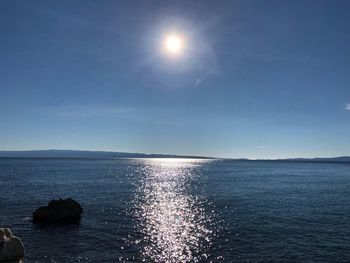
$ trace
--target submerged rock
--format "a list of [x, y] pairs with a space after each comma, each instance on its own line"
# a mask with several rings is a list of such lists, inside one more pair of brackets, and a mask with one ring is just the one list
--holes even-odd
[[20, 238], [13, 236], [13, 235], [10, 229], [6, 228], [5, 229], [1, 228], [0, 229], [0, 262], [14, 262], [18, 263], [21, 262], [24, 257], [24, 246]]
[[52, 223], [61, 223], [66, 224], [75, 223], [79, 223], [81, 218], [81, 214], [83, 213], [83, 210], [79, 203], [72, 199], [70, 198], [64, 200], [62, 199], [49, 201], [48, 206], [39, 207], [33, 214], [33, 222]]

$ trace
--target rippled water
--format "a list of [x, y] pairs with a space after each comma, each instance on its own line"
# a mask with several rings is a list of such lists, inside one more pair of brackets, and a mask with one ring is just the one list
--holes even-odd
[[142, 255], [146, 258], [151, 259], [156, 262], [180, 262], [197, 261], [207, 256], [206, 251], [210, 249], [214, 226], [213, 224], [214, 216], [206, 211], [206, 206], [208, 202], [203, 194], [193, 193], [197, 189], [193, 189], [201, 174], [196, 171], [196, 167], [205, 165], [208, 161], [179, 160], [175, 159], [170, 160], [156, 159], [154, 160], [142, 161], [143, 166], [140, 172], [141, 176], [140, 183], [136, 189], [135, 193], [134, 214], [138, 221], [138, 228], [144, 237], [140, 239], [136, 239], [135, 243], [143, 242], [144, 246], [142, 250]]
[[[51, 159], [0, 159], [0, 225], [12, 228], [13, 232], [22, 238], [26, 247], [26, 262], [241, 262], [350, 262], [350, 164], [246, 161], [173, 159], [127, 159], [105, 160]], [[32, 224], [30, 220], [31, 212], [54, 197], [71, 197], [79, 201], [84, 209], [84, 215], [80, 226], [68, 226], [54, 227]]]

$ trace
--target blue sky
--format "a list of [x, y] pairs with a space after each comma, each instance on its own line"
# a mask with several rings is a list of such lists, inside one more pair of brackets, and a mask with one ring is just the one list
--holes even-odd
[[[0, 150], [59, 149], [81, 149], [157, 153], [189, 154], [228, 157], [270, 158], [350, 155], [350, 10], [349, 1], [184, 1], [30, 1], [2, 0], [0, 7]], [[160, 53], [160, 44], [165, 33], [175, 31], [183, 34], [187, 48], [181, 56], [175, 59]]]

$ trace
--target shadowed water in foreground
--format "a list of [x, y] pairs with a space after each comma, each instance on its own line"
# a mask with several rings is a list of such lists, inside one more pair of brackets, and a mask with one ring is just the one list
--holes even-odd
[[[48, 159], [0, 159], [0, 213], [0, 226], [11, 228], [16, 235], [21, 237], [26, 247], [26, 262], [218, 262], [301, 262], [350, 262], [350, 227], [348, 223], [350, 218], [350, 165], [346, 163], [315, 163], [209, 160], [173, 159], [122, 159], [110, 160]], [[54, 227], [45, 225], [33, 225], [29, 219], [33, 211], [55, 197], [72, 197], [83, 206], [84, 212], [80, 227], [76, 225]]]

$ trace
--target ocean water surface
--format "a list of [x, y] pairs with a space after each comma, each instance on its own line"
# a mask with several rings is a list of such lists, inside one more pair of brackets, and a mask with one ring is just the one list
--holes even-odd
[[[105, 160], [83, 159], [30, 159], [0, 158], [0, 227], [10, 227], [15, 234], [22, 238], [26, 248], [25, 262], [253, 262], [350, 262], [350, 163], [330, 163], [185, 159], [125, 159]], [[52, 199], [74, 197], [82, 206], [85, 211], [80, 225], [60, 226], [35, 225], [30, 221], [32, 212]]]

